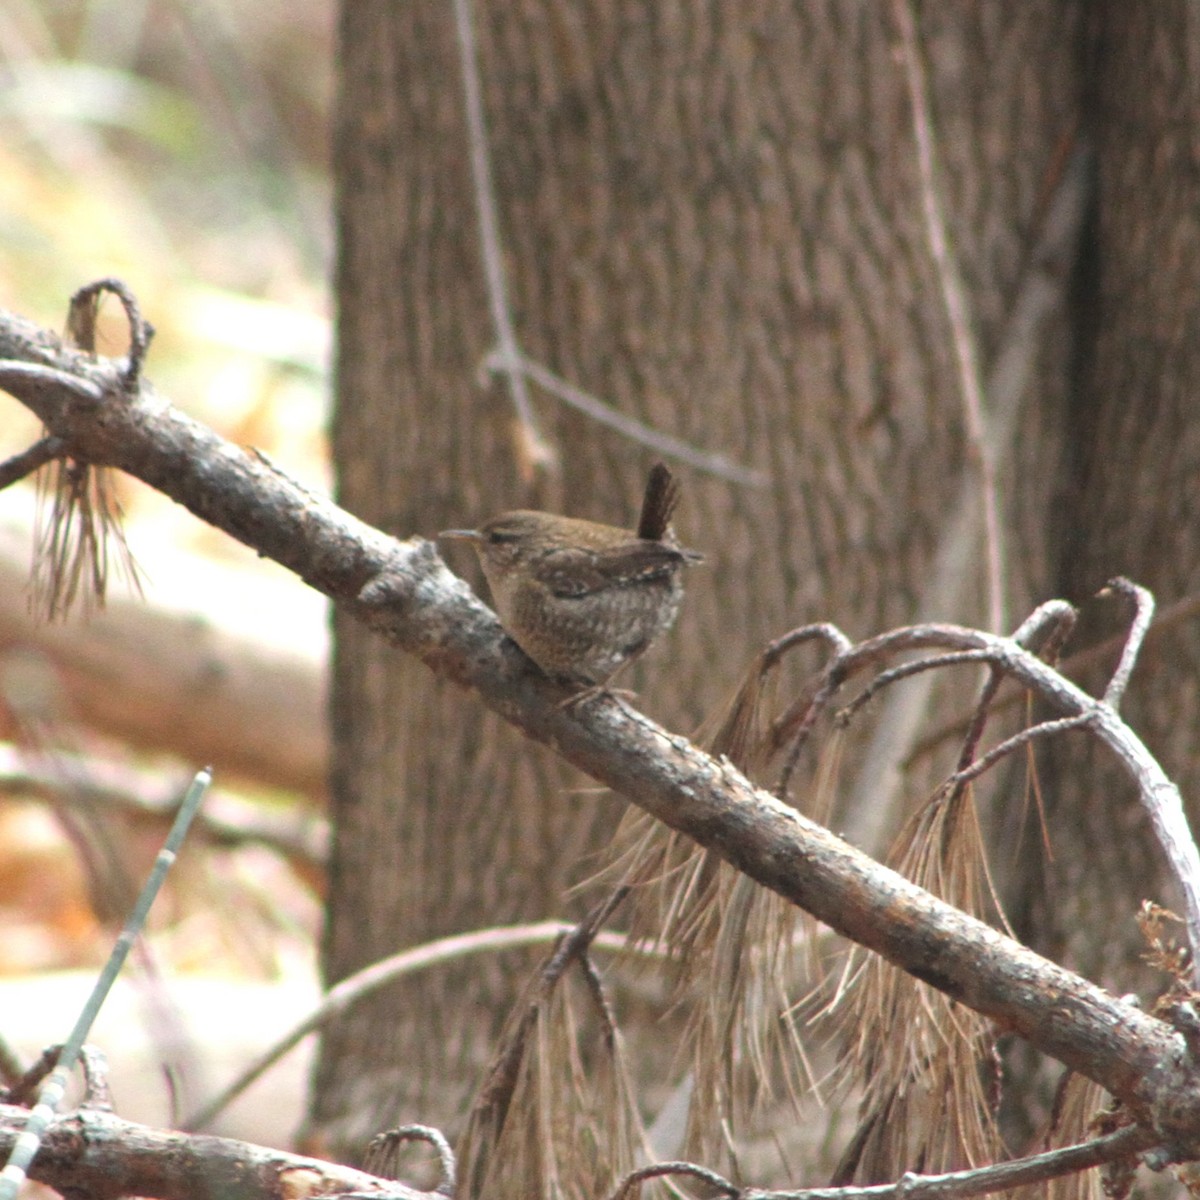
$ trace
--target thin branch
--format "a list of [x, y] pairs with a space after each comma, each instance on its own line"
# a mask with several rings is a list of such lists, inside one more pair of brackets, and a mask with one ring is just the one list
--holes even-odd
[[35, 1096], [37, 1087], [57, 1064], [62, 1050], [62, 1044], [55, 1044], [43, 1049], [37, 1060], [24, 1070], [18, 1070], [11, 1078], [3, 1096], [3, 1102], [13, 1104], [28, 1106]]
[[1090, 725], [1092, 719], [1090, 713], [1042, 722], [1025, 729], [995, 746], [981, 758], [955, 772], [947, 782], [957, 789], [974, 780], [983, 774], [999, 761], [1016, 750], [1037, 740], [1073, 730], [1084, 729]]
[[[841, 683], [840, 675], [827, 669], [822, 684], [812, 696], [802, 697], [771, 725], [767, 740], [774, 751], [791, 741], [789, 753], [772, 794], [781, 799], [786, 797], [791, 779], [809, 735]], [[823, 622], [803, 626], [791, 631], [770, 643], [760, 657], [763, 670], [774, 667], [783, 655], [795, 647], [812, 640], [822, 640], [830, 650], [835, 661], [843, 659], [854, 647], [843, 632], [833, 623]]]
[[25, 450], [0, 463], [0, 489], [5, 488], [35, 472], [49, 462], [61, 456], [64, 446], [60, 439], [50, 436], [45, 436]]
[[[1193, 619], [1200, 614], [1200, 593], [1194, 593], [1183, 597], [1156, 611], [1156, 617], [1147, 631], [1147, 641], [1152, 642], [1179, 624]], [[1107, 638], [1102, 642], [1073, 653], [1057, 665], [1063, 673], [1072, 677], [1079, 677], [1105, 660], [1113, 650], [1124, 645], [1128, 637], [1126, 633]], [[921, 757], [930, 753], [945, 739], [962, 735], [967, 725], [967, 720], [960, 719], [949, 721], [914, 745], [903, 765], [908, 768]], [[996, 709], [1007, 709], [1024, 700], [1023, 693], [1014, 690], [1008, 685], [997, 703]], [[1055, 662], [1044, 647], [1039, 653], [1046, 661]], [[1013, 638], [1021, 640], [1016, 633]]]
[[80, 400], [98, 404], [104, 399], [104, 391], [96, 382], [82, 377], [78, 374], [47, 365], [24, 361], [7, 360], [0, 362], [0, 387], [18, 396], [28, 387], [36, 388], [51, 396], [57, 388], [68, 391]]
[[785, 653], [798, 646], [814, 640], [823, 641], [833, 655], [841, 655], [849, 652], [854, 647], [849, 638], [834, 624], [827, 622], [820, 622], [799, 627], [773, 640], [763, 652], [764, 665], [773, 666]]
[[[959, 753], [958, 772], [966, 770], [974, 759], [983, 736], [996, 694], [1002, 685], [1004, 675], [993, 668], [988, 674], [983, 686]], [[955, 798], [963, 785], [958, 783], [955, 787]]]
[[[232, 1081], [198, 1110], [187, 1115], [179, 1126], [186, 1130], [204, 1129], [259, 1078], [307, 1036], [323, 1027], [365, 997], [407, 976], [476, 954], [490, 954], [552, 942], [577, 929], [575, 925], [554, 921], [481, 930], [444, 938], [402, 951], [372, 964], [341, 981], [327, 992], [320, 1004], [305, 1018], [264, 1051]], [[614, 951], [637, 951], [639, 947], [630, 947], [620, 934], [599, 932], [592, 943]]]
[[1127, 1127], [1090, 1141], [994, 1165], [937, 1175], [907, 1174], [895, 1183], [857, 1187], [800, 1189], [787, 1191], [747, 1189], [739, 1194], [739, 1200], [958, 1200], [1034, 1184], [1133, 1156], [1153, 1146], [1153, 1137], [1137, 1127]]
[[936, 138], [931, 117], [927, 83], [917, 41], [916, 23], [910, 0], [893, 0], [893, 10], [900, 37], [900, 48], [909, 95], [927, 236], [951, 333], [951, 341], [958, 367], [960, 391], [968, 440], [978, 468], [980, 499], [984, 516], [985, 550], [988, 583], [990, 628], [996, 632], [1005, 627], [1004, 604], [1004, 559], [997, 493], [996, 452], [986, 410], [981, 371], [968, 299], [949, 235], [939, 189]]
[[762, 488], [768, 484], [766, 473], [742, 466], [723, 454], [706, 452], [683, 440], [657, 430], [642, 422], [621, 412], [594, 395], [568, 382], [535, 360], [522, 356], [515, 363], [503, 352], [494, 351], [485, 357], [483, 364], [484, 370], [506, 372], [517, 369], [533, 382], [563, 402], [588, 416], [598, 423], [615, 430], [634, 442], [688, 465], [697, 470], [752, 488]]
[[1134, 615], [1117, 668], [1104, 694], [1104, 701], [1118, 711], [1147, 632], [1153, 620], [1155, 600], [1149, 591], [1120, 576], [1109, 581], [1104, 590], [1118, 594], [1131, 601], [1134, 608]]
[[69, 1077], [89, 1032], [145, 922], [147, 915], [178, 852], [212, 778], [210, 770], [206, 768], [197, 773], [130, 915], [75, 1024], [64, 1045], [54, 1069], [40, 1091], [38, 1099], [0, 1177], [0, 1200], [14, 1200], [40, 1145], [41, 1137], [49, 1127], [65, 1094]]
[[0, 1087], [11, 1089], [17, 1084], [23, 1074], [22, 1059], [15, 1049], [1, 1033], [0, 1036]]
[[652, 1179], [680, 1176], [701, 1181], [720, 1194], [736, 1199], [746, 1194], [742, 1189], [714, 1171], [692, 1163], [678, 1161], [653, 1164], [636, 1169], [628, 1174], [613, 1194], [611, 1200], [626, 1200], [633, 1195], [633, 1189], [642, 1183]]
[[430, 1145], [438, 1156], [442, 1178], [435, 1191], [439, 1195], [454, 1196], [457, 1188], [457, 1165], [453, 1150], [444, 1135], [434, 1127], [418, 1124], [409, 1124], [380, 1134], [373, 1138], [367, 1148], [364, 1163], [367, 1170], [378, 1175], [398, 1179], [398, 1154], [400, 1146], [407, 1142], [420, 1141]]
[[610, 1003], [605, 991], [602, 978], [589, 952], [585, 951], [579, 957], [580, 968], [587, 992], [592, 1000], [600, 1023], [601, 1035], [606, 1046], [611, 1051], [615, 1046], [619, 1028]]
[[463, 82], [468, 140], [478, 219], [480, 242], [490, 310], [499, 348], [499, 369], [504, 373], [521, 435], [518, 447], [521, 469], [529, 475], [553, 463], [556, 456], [539, 431], [528, 391], [512, 314], [503, 255], [498, 206], [490, 162], [489, 143], [479, 70], [478, 55], [470, 0], [454, 0], [454, 12]]
[[890, 685], [926, 671], [967, 663], [992, 662], [992, 654], [986, 650], [967, 650], [917, 660], [905, 663], [881, 673], [836, 715], [840, 724], [849, 724], [856, 714], [882, 690]]

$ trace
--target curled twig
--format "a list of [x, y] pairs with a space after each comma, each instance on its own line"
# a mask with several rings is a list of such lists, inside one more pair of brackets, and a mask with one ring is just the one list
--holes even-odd
[[[1037, 650], [1043, 661], [1054, 662], [1074, 629], [1078, 618], [1077, 610], [1069, 602], [1062, 600], [1050, 600], [1038, 605], [1011, 635], [1014, 641], [1032, 650]], [[1045, 637], [1039, 650], [1038, 640]]]
[[1115, 710], [1119, 708], [1147, 631], [1153, 619], [1155, 604], [1152, 594], [1146, 589], [1123, 577], [1116, 577], [1107, 584], [1104, 591], [1119, 594], [1132, 601], [1135, 612], [1117, 668], [1105, 691], [1103, 700]]
[[370, 1141], [364, 1159], [364, 1169], [383, 1178], [398, 1180], [398, 1163], [399, 1149], [403, 1144], [414, 1141], [424, 1142], [432, 1146], [438, 1156], [441, 1172], [441, 1180], [435, 1189], [435, 1194], [453, 1196], [456, 1190], [457, 1165], [453, 1150], [444, 1135], [434, 1127], [417, 1124], [410, 1124], [379, 1134]]
[[736, 1198], [743, 1195], [742, 1189], [717, 1173], [696, 1164], [685, 1162], [665, 1162], [638, 1168], [628, 1174], [612, 1195], [611, 1200], [626, 1200], [633, 1195], [633, 1189], [647, 1180], [672, 1176], [684, 1176], [704, 1182], [723, 1195]]
[[836, 714], [839, 724], [847, 725], [862, 708], [873, 699], [878, 692], [889, 685], [925, 671], [966, 663], [990, 662], [990, 653], [984, 650], [968, 650], [915, 660], [880, 673], [847, 705]]
[[101, 297], [106, 292], [115, 295], [122, 305], [129, 327], [130, 346], [127, 365], [123, 378], [125, 390], [131, 392], [136, 389], [154, 329], [142, 316], [136, 296], [124, 282], [115, 278], [105, 278], [93, 282], [77, 290], [70, 300], [67, 325], [70, 336], [78, 347], [90, 353], [95, 353], [96, 325]]
[[79, 1062], [83, 1074], [85, 1091], [80, 1106], [107, 1112], [115, 1112], [109, 1081], [109, 1066], [105, 1053], [97, 1046], [86, 1043], [79, 1050]]

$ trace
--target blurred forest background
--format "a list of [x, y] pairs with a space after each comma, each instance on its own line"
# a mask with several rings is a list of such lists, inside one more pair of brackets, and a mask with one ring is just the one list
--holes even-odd
[[[465, 51], [464, 5], [430, 0], [276, 4], [12, 2], [1, 17], [0, 303], [58, 327], [70, 292], [100, 275], [123, 277], [158, 330], [147, 372], [173, 401], [398, 537], [466, 525], [509, 507], [543, 507], [628, 524], [654, 447], [581, 412], [564, 379], [693, 449], [672, 459], [685, 480], [680, 535], [706, 554], [676, 634], [632, 678], [652, 714], [685, 731], [712, 713], [765, 641], [806, 620], [834, 620], [856, 638], [920, 617], [1009, 629], [1051, 595], [1086, 604], [1108, 576], [1130, 573], [1172, 607], [1136, 678], [1127, 710], [1186, 792], [1195, 786], [1197, 529], [1188, 508], [1200, 467], [1197, 443], [1200, 41], [1193, 5], [1104, 3], [652, 4], [623, 0], [581, 6], [522, 0], [474, 4], [476, 49]], [[32, 488], [0, 495], [5, 545], [0, 675], [5, 802], [0, 812], [0, 985], [94, 963], [158, 833], [149, 810], [177, 791], [186, 765], [215, 761], [221, 793], [155, 921], [155, 974], [223, 976], [235, 1007], [284, 979], [296, 1002], [396, 948], [465, 929], [580, 910], [563, 892], [588, 874], [624, 807], [339, 616], [331, 646], [323, 606], [301, 587], [130, 481], [117, 481], [148, 600], [54, 630], [29, 622], [23, 595], [33, 524]], [[1029, 944], [1123, 992], [1140, 981], [1136, 904], [1157, 892], [1158, 854], [1129, 793], [1080, 751], [1055, 749], [981, 787], [981, 825], [1013, 927]], [[315, 1144], [352, 1156], [367, 1134], [400, 1118], [455, 1125], [531, 959], [452, 968], [359, 1008], [329, 1033], [305, 1130]], [[874, 732], [849, 746], [831, 824], [878, 854], [952, 763], [962, 690], [942, 686], [880, 703]], [[492, 161], [512, 314], [536, 404], [512, 403], [495, 375], [496, 297], [480, 251], [480, 148]], [[1004, 1046], [1016, 1085], [1005, 1097], [1009, 1144], [1027, 1144], [1050, 1106], [1054, 1087]], [[660, 995], [636, 987], [620, 998], [655, 1083], [667, 1079]], [[1113, 602], [1086, 608], [1083, 640], [1110, 666], [1126, 613]], [[160, 1048], [187, 1014], [162, 1012], [158, 987], [136, 992]], [[5, 453], [38, 434], [14, 403], [0, 424]], [[473, 130], [463, 57], [476, 65], [488, 131]], [[323, 668], [330, 654], [334, 747], [325, 731]], [[744, 470], [730, 475], [698, 460], [719, 451]], [[811, 799], [812, 761], [795, 801]]]
[[[140, 964], [141, 984], [115, 1001], [99, 1033], [115, 1064], [118, 1106], [130, 1117], [166, 1121], [168, 1087], [156, 1060], [183, 1052], [193, 1065], [216, 1052], [202, 1028], [249, 1031], [240, 1051], [256, 1050], [314, 998], [326, 834], [324, 684], [329, 638], [324, 599], [133, 479], [114, 478], [145, 601], [117, 579], [107, 612], [53, 626], [34, 623], [27, 608], [37, 490], [31, 481], [0, 494], [0, 1007], [6, 1016], [3, 1034], [26, 1056], [63, 1034], [165, 829], [160, 811], [199, 762], [220, 763], [212, 826], [191, 845], [154, 919], [153, 964]], [[116, 275], [133, 287], [155, 327], [153, 378], [174, 402], [236, 442], [258, 446], [312, 487], [328, 492], [331, 220], [329, 166], [333, 7], [323, 0], [267, 4], [16, 0], [0, 16], [0, 304], [62, 331], [69, 294], [90, 279]], [[279, 1112], [254, 1132], [285, 1143], [302, 1110], [303, 1070], [295, 1067], [285, 1086], [242, 1114]], [[18, 404], [3, 401], [0, 455], [12, 454], [38, 436], [37, 424]], [[126, 331], [116, 306], [105, 306], [101, 350], [122, 353]], [[183, 1109], [232, 1068], [218, 1067], [188, 1074]], [[146, 972], [182, 977], [181, 983], [147, 1000]]]

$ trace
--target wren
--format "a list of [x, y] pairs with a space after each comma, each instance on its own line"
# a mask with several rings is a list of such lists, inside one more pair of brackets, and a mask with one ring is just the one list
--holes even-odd
[[702, 560], [702, 555], [680, 547], [669, 524], [679, 497], [679, 484], [665, 465], [658, 462], [650, 472], [637, 531], [539, 511], [520, 510], [502, 513], [476, 530], [448, 530], [438, 536], [474, 544], [504, 630], [544, 672], [562, 682], [584, 688], [569, 703], [603, 691], [618, 672], [642, 654], [675, 620], [683, 597], [683, 569]]

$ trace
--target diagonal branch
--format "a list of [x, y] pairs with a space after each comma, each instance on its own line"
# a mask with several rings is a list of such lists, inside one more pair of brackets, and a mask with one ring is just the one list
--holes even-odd
[[63, 447], [57, 438], [43, 437], [25, 450], [0, 463], [0, 489], [7, 487], [35, 472], [48, 463], [61, 455]]
[[[563, 692], [503, 637], [495, 616], [444, 566], [430, 543], [419, 536], [402, 542], [371, 528], [171, 407], [146, 381], [133, 399], [122, 391], [120, 364], [95, 363], [18, 318], [0, 313], [0, 357], [47, 362], [90, 383], [82, 389], [22, 377], [6, 384], [80, 460], [121, 468], [164, 492], [205, 520], [288, 568], [443, 677], [469, 688], [507, 721], [642, 808], [843, 934], [986, 1016], [1110, 1091], [1176, 1156], [1200, 1156], [1200, 1075], [1185, 1055], [1183, 1040], [1167, 1024], [1042, 958], [878, 864], [750, 782], [727, 762], [709, 756], [611, 697], [574, 711], [560, 707]], [[992, 662], [1069, 714], [1099, 704], [1011, 639], [948, 625], [925, 625], [902, 632], [908, 649], [988, 650]], [[1177, 792], [1111, 707], [1099, 705], [1095, 733], [1182, 819]], [[840, 657], [842, 676], [893, 651], [901, 635], [885, 634]]]

